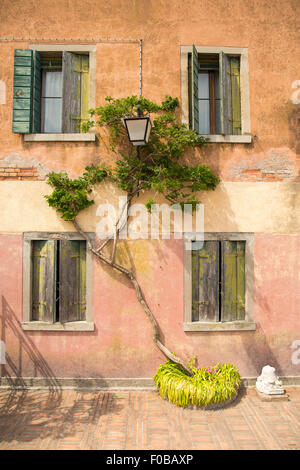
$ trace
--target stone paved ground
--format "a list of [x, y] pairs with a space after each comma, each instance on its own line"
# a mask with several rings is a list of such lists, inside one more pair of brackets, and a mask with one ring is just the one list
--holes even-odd
[[237, 401], [225, 409], [212, 411], [181, 409], [161, 399], [156, 391], [102, 391], [92, 392], [54, 389], [50, 390], [12, 391], [0, 390], [0, 449], [107, 449], [111, 450], [144, 449], [154, 450], [159, 449], [187, 450], [212, 449], [300, 449], [300, 388], [287, 388], [291, 401], [275, 403], [261, 402], [253, 389], [247, 389]]

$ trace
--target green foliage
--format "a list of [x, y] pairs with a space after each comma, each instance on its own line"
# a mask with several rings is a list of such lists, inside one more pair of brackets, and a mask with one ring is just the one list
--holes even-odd
[[[158, 105], [143, 97], [139, 98], [134, 96], [120, 99], [106, 98], [107, 105], [89, 111], [91, 115], [97, 117], [96, 123], [101, 127], [105, 126], [109, 129], [112, 142], [116, 143], [125, 130], [122, 122], [123, 116], [136, 116], [138, 105], [141, 115], [152, 114], [153, 122], [149, 143], [145, 146], [141, 147], [139, 155], [133, 146], [130, 153], [119, 153], [121, 158], [117, 159], [113, 167], [97, 166], [86, 167], [83, 176], [72, 180], [65, 174], [52, 172], [48, 177], [48, 183], [55, 189], [50, 196], [45, 196], [50, 206], [56, 208], [64, 220], [73, 220], [79, 212], [93, 204], [93, 200], [88, 199], [93, 187], [105, 179], [115, 183], [121, 189], [126, 191], [129, 195], [143, 190], [151, 190], [163, 194], [171, 203], [190, 204], [195, 208], [198, 202], [194, 193], [204, 190], [214, 190], [219, 182], [219, 178], [205, 165], [197, 165], [193, 167], [181, 164], [178, 160], [188, 148], [204, 145], [206, 141], [195, 132], [179, 122], [175, 112], [178, 105], [178, 99], [167, 96], [162, 103]], [[85, 123], [84, 131], [88, 129], [95, 122], [89, 121]], [[145, 207], [150, 210], [149, 200]]]
[[191, 406], [202, 407], [223, 403], [236, 395], [241, 384], [241, 379], [238, 370], [231, 364], [218, 364], [212, 368], [197, 368], [195, 365], [195, 358], [192, 358], [189, 364], [193, 372], [193, 376], [188, 376], [181, 366], [169, 360], [165, 363], [160, 365], [154, 377], [154, 380], [162, 398], [167, 398], [170, 402], [182, 407], [187, 407]]

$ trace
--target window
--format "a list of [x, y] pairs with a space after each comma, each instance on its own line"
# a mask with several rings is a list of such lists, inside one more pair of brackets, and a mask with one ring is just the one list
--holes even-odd
[[201, 135], [205, 136], [212, 142], [239, 142], [244, 143], [251, 142], [250, 127], [249, 98], [248, 53], [246, 48], [229, 48], [182, 46], [181, 51], [181, 84], [183, 121]]
[[95, 140], [95, 135], [90, 133], [86, 134], [81, 133], [81, 123], [89, 117], [88, 110], [94, 106], [95, 90], [95, 46], [33, 46], [29, 49], [15, 49], [14, 82], [13, 118], [13, 133], [23, 133], [25, 141], [38, 140]]
[[246, 235], [244, 240], [242, 236], [232, 234], [226, 238], [222, 236], [212, 235], [206, 238], [203, 244], [196, 241], [190, 240], [185, 255], [185, 330], [191, 330], [230, 329], [252, 329], [256, 326], [251, 320], [251, 302], [253, 273], [251, 247], [251, 236]]
[[25, 288], [24, 319], [23, 328], [28, 329], [61, 329], [76, 329], [76, 324], [81, 329], [92, 329], [93, 325], [90, 321], [90, 291], [91, 265], [86, 248], [86, 241], [75, 236], [63, 237], [54, 236], [47, 238], [46, 236], [26, 234], [24, 238], [24, 284]]

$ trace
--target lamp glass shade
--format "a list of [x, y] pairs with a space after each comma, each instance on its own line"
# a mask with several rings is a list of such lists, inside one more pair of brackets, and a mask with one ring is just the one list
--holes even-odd
[[130, 142], [135, 146], [146, 145], [148, 142], [152, 125], [151, 119], [148, 117], [136, 118], [124, 118], [124, 122], [128, 135]]

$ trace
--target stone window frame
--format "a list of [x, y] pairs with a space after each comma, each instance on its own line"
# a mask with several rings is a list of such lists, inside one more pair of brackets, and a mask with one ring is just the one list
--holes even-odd
[[[212, 54], [218, 54], [222, 52], [228, 55], [240, 55], [240, 81], [241, 103], [241, 111], [242, 135], [224, 135], [214, 134], [204, 135], [209, 139], [208, 143], [251, 143], [252, 139], [251, 132], [250, 109], [249, 73], [248, 56], [248, 48], [242, 47], [226, 47], [204, 46], [194, 46], [199, 54], [209, 53]], [[189, 125], [189, 105], [188, 82], [188, 54], [192, 52], [193, 45], [188, 46], [181, 46], [181, 56], [180, 60], [181, 64], [181, 95], [182, 121], [184, 124]]]
[[[62, 323], [61, 322], [51, 323], [31, 320], [31, 294], [32, 276], [31, 269], [32, 247], [32, 241], [41, 240], [84, 240], [82, 236], [74, 232], [25, 232], [23, 235], [23, 317], [22, 330], [55, 331], [94, 331], [93, 312], [93, 255], [90, 250], [86, 249], [86, 317], [85, 321], [78, 321]], [[88, 233], [90, 238], [94, 240], [94, 233]]]
[[[89, 55], [89, 70], [90, 76], [89, 99], [89, 109], [95, 108], [96, 98], [96, 45], [50, 45], [30, 44], [27, 48], [41, 52], [64, 52], [62, 51], [88, 53]], [[24, 141], [27, 142], [61, 141], [65, 142], [68, 141], [79, 142], [83, 141], [87, 142], [91, 142], [96, 140], [95, 132], [91, 132], [87, 133], [38, 133], [24, 134]]]
[[191, 245], [196, 238], [196, 233], [185, 234], [184, 241], [184, 331], [235, 331], [256, 330], [256, 324], [253, 319], [254, 301], [254, 267], [253, 244], [254, 237], [253, 233], [244, 233], [240, 232], [226, 233], [213, 233], [209, 232], [204, 234], [203, 241], [245, 241], [245, 276], [246, 280], [245, 297], [245, 320], [226, 322], [192, 322], [192, 261], [191, 256], [192, 252]]

